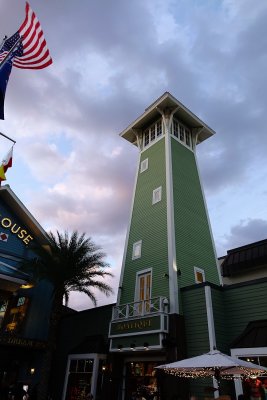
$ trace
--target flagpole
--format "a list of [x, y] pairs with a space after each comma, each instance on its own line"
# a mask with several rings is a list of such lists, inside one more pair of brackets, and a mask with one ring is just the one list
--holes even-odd
[[1, 50], [5, 42], [8, 38], [8, 37], [9, 36], [5, 35], [0, 46], [0, 48]]
[[6, 138], [11, 141], [12, 141], [15, 145], [16, 141], [6, 135], [1, 132], [0, 131], [0, 135]]
[[15, 43], [9, 51], [5, 57], [0, 63], [0, 70], [6, 62], [7, 60], [8, 62], [9, 57], [12, 53], [12, 52], [16, 50], [16, 48], [21, 40], [22, 40], [21, 36]]

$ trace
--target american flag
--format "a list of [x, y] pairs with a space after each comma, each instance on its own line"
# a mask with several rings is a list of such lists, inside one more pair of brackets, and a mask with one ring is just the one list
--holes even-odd
[[[42, 29], [38, 20], [35, 14], [31, 8], [28, 2], [26, 2], [26, 14], [25, 19], [17, 32], [5, 41], [0, 51], [0, 62], [6, 59], [6, 57], [12, 61], [12, 65], [18, 68], [27, 69], [42, 69], [52, 64], [52, 59], [48, 50]], [[17, 42], [17, 45], [8, 56], [8, 54], [12, 48]]]

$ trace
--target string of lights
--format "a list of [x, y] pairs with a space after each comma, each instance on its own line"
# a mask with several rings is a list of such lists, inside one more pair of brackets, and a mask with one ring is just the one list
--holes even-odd
[[[174, 375], [178, 377], [189, 378], [200, 378], [215, 377], [215, 368], [199, 368], [201, 367], [187, 369], [185, 368], [170, 368], [166, 367], [168, 368], [163, 368], [163, 371], [168, 374]], [[244, 367], [238, 367], [238, 372], [220, 369], [216, 371], [219, 372], [218, 378], [220, 379], [233, 380], [243, 378], [254, 378], [262, 374], [262, 370], [256, 370], [256, 369], [252, 371]]]

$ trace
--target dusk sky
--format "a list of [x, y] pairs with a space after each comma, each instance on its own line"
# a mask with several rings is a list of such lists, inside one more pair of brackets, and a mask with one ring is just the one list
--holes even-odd
[[[228, 249], [266, 238], [267, 228], [266, 206], [267, 202], [267, 165], [266, 160], [267, 136], [264, 116], [267, 112], [267, 0], [31, 0], [30, 4], [41, 23], [53, 61], [50, 67], [38, 71], [13, 69], [7, 88], [5, 104], [5, 120], [0, 122], [0, 131], [17, 141], [14, 148], [13, 167], [7, 171], [7, 183], [39, 222], [46, 230], [73, 231], [85, 232], [97, 244], [102, 246], [115, 277], [110, 282], [114, 288], [114, 296], [105, 299], [97, 293], [98, 306], [115, 301], [131, 202], [138, 152], [137, 148], [119, 137], [119, 133], [143, 112], [146, 108], [167, 90], [217, 132], [214, 136], [197, 147], [197, 155], [218, 256], [224, 255]], [[24, 19], [25, 2], [21, 0], [0, 0], [0, 38], [14, 34]], [[85, 296], [74, 294], [69, 305], [78, 309], [90, 308], [93, 304]], [[0, 157], [4, 158], [12, 143], [0, 136]]]

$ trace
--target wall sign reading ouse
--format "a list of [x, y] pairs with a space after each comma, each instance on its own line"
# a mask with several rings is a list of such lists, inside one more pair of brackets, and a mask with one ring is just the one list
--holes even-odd
[[7, 217], [1, 217], [0, 224], [3, 228], [9, 229], [11, 233], [15, 234], [20, 239], [27, 245], [33, 240], [33, 237], [28, 233], [26, 229], [21, 229], [23, 228], [16, 223], [14, 222], [9, 218]]

